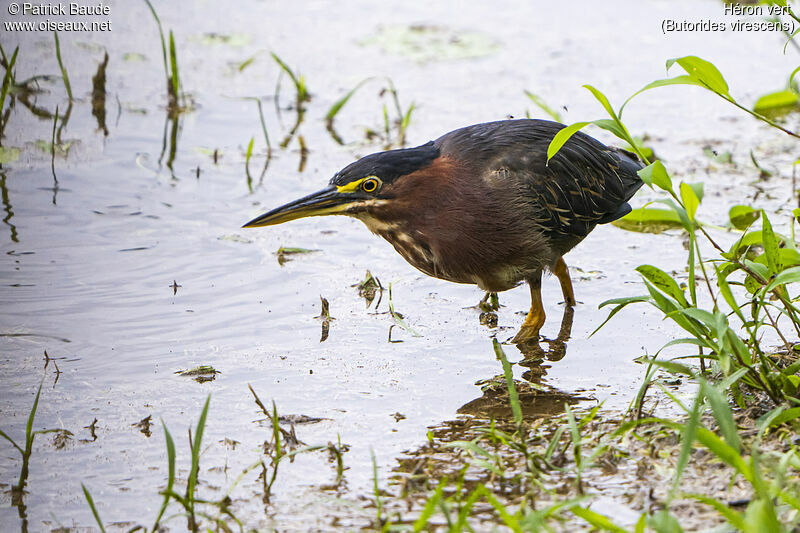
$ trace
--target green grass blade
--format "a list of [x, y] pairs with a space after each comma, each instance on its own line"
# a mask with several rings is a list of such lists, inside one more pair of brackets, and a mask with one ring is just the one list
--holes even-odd
[[254, 143], [254, 137], [251, 137], [246, 152], [246, 166], [249, 166], [249, 162], [252, 155]]
[[282, 452], [281, 437], [281, 432], [279, 422], [279, 418], [275, 401], [273, 399], [272, 405], [273, 409], [270, 416], [273, 432], [273, 436], [275, 452], [276, 462], [278, 461], [283, 454]]
[[741, 444], [739, 436], [738, 429], [726, 397], [720, 391], [717, 387], [705, 381], [701, 381], [701, 388], [708, 400], [715, 418], [719, 426], [720, 431], [728, 445], [732, 447], [738, 454], [741, 450]]
[[723, 272], [717, 264], [713, 265], [716, 275], [717, 284], [723, 297], [728, 305], [741, 321], [744, 323], [746, 320], [741, 310], [741, 306], [736, 302], [729, 284], [727, 280], [727, 274]]
[[768, 425], [771, 427], [777, 426], [789, 421], [795, 420], [800, 418], [800, 407], [795, 407], [783, 410], [770, 419]]
[[587, 84], [582, 86], [590, 91], [593, 95], [601, 104], [604, 108], [610, 117], [611, 117], [616, 121], [614, 122], [620, 123], [617, 115], [611, 106], [606, 96], [602, 92], [590, 85]]
[[301, 83], [300, 81], [291, 69], [278, 55], [271, 51], [271, 55], [275, 61], [284, 72], [289, 76], [293, 83], [297, 92], [299, 93], [301, 89]]
[[781, 527], [775, 514], [775, 510], [771, 500], [760, 498], [752, 500], [748, 506], [744, 516], [744, 526], [741, 531], [756, 533], [782, 533], [787, 530]]
[[359, 82], [349, 91], [345, 95], [345, 96], [335, 102], [329, 109], [325, 116], [325, 119], [329, 124], [332, 123], [335, 117], [347, 103], [354, 94], [366, 83], [375, 78], [371, 77], [367, 77]]
[[422, 335], [417, 332], [407, 324], [401, 315], [395, 311], [393, 303], [392, 294], [392, 289], [393, 283], [390, 283], [388, 289], [388, 305], [390, 313], [395, 323], [403, 329], [410, 333], [413, 337], [421, 337]]
[[435, 490], [433, 495], [427, 500], [425, 506], [417, 519], [414, 523], [413, 528], [414, 533], [418, 533], [426, 526], [428, 521], [435, 511], [436, 507], [442, 498], [443, 491], [449, 479], [445, 476], [440, 481]]
[[415, 104], [413, 101], [409, 106], [406, 112], [402, 117], [400, 125], [401, 144], [404, 144], [405, 137], [405, 133], [410, 123], [411, 118], [412, 114], [415, 109]]
[[578, 472], [578, 479], [580, 479], [580, 473], [583, 469], [582, 465], [581, 442], [579, 429], [568, 403], [565, 403], [565, 411], [570, 432], [570, 437], [571, 437], [575, 462]]
[[6, 64], [8, 65], [3, 80], [2, 88], [0, 94], [0, 115], [1, 115], [4, 107], [4, 103], [8, 92], [13, 80], [13, 68], [15, 64], [19, 49], [19, 45], [15, 49], [10, 61]]
[[14, 448], [15, 448], [22, 454], [24, 454], [24, 452], [16, 443], [13, 439], [9, 437], [6, 433], [1, 430], [0, 431], [0, 436], [4, 438], [10, 442]]
[[376, 506], [376, 519], [377, 521], [376, 526], [380, 527], [383, 522], [383, 509], [378, 480], [378, 474], [376, 458], [373, 450], [370, 450], [373, 473], [373, 490]]
[[175, 42], [173, 32], [171, 29], [169, 35], [169, 46], [170, 68], [171, 69], [170, 76], [172, 89], [172, 93], [175, 99], [175, 105], [178, 105], [180, 87], [179, 74]]
[[94, 502], [93, 499], [88, 490], [82, 482], [81, 484], [84, 495], [89, 505], [93, 515], [96, 521], [101, 532], [105, 533], [105, 529], [102, 522]]
[[672, 488], [670, 492], [670, 501], [678, 487], [684, 470], [688, 463], [689, 457], [698, 431], [698, 427], [700, 423], [700, 414], [702, 403], [702, 395], [699, 391], [696, 396], [686, 424], [682, 425], [681, 445], [681, 449], [675, 469], [675, 475]]
[[467, 526], [467, 519], [471, 510], [475, 504], [481, 497], [485, 497], [490, 504], [495, 508], [504, 524], [515, 532], [522, 532], [522, 529], [517, 521], [508, 512], [483, 484], [479, 484], [473, 491], [464, 503], [459, 514], [458, 522], [451, 529], [451, 531], [463, 531]]
[[168, 506], [170, 499], [170, 494], [172, 494], [175, 480], [175, 476], [176, 454], [174, 441], [163, 420], [162, 421], [162, 426], [164, 430], [168, 461], [168, 474], [167, 485], [164, 492], [164, 499], [158, 515], [151, 531], [158, 531], [160, 522]]
[[724, 517], [732, 526], [741, 531], [746, 531], [746, 526], [743, 515], [716, 499], [704, 495], [691, 493], [682, 495], [685, 497], [691, 498], [712, 507]]
[[202, 410], [197, 424], [192, 443], [191, 454], [191, 468], [187, 484], [187, 499], [192, 507], [199, 473], [199, 459], [204, 431], [209, 408], [211, 395], [209, 394]]
[[601, 514], [595, 512], [587, 508], [576, 506], [569, 509], [572, 513], [585, 521], [595, 528], [600, 530], [613, 532], [616, 533], [627, 533], [627, 530], [615, 524], [607, 517]]
[[157, 24], [160, 38], [161, 42], [162, 54], [162, 58], [166, 77], [169, 78], [170, 75], [168, 62], [167, 57], [167, 49], [162, 26], [160, 19], [157, 14], [157, 13], [149, 0], [145, 0]]
[[67, 71], [63, 63], [61, 55], [58, 33], [54, 31], [54, 35], [56, 54], [57, 59], [61, 72], [62, 78], [69, 100], [72, 101], [73, 97], [70, 83]]
[[547, 104], [542, 98], [535, 94], [527, 90], [523, 91], [529, 99], [556, 122], [563, 122], [561, 115]]
[[516, 426], [519, 428], [523, 421], [521, 406], [516, 388], [514, 382], [512, 369], [500, 344], [495, 337], [493, 340], [493, 346], [496, 357], [500, 360], [503, 368], [505, 380], [509, 395], [509, 400]]
[[607, 305], [619, 302], [609, 313], [605, 320], [589, 335], [589, 337], [593, 336], [598, 331], [616, 314], [628, 305], [632, 303], [642, 302], [646, 302], [650, 301], [650, 298], [646, 296], [640, 296], [638, 297], [629, 297], [618, 299], [608, 300], [600, 304], [597, 308], [601, 308]]
[[34, 402], [28, 417], [26, 427], [26, 449], [25, 453], [30, 454], [32, 447], [33, 439], [34, 435], [33, 428], [34, 421], [40, 397], [41, 390], [43, 385], [41, 382], [36, 393]]

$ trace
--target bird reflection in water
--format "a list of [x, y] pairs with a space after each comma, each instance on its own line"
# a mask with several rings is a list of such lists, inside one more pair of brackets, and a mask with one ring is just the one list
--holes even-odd
[[[558, 415], [564, 411], [564, 405], [590, 399], [576, 394], [559, 390], [546, 383], [545, 378], [548, 366], [543, 361], [559, 361], [566, 355], [567, 343], [571, 333], [574, 311], [573, 306], [566, 306], [558, 334], [554, 340], [540, 337], [516, 344], [517, 349], [522, 353], [523, 358], [518, 364], [529, 369], [522, 374], [522, 380], [514, 380], [522, 409], [524, 418], [537, 418]], [[513, 419], [505, 379], [502, 374], [489, 379], [482, 380], [476, 383], [482, 388], [483, 395], [467, 403], [458, 410], [459, 414], [485, 419]]]

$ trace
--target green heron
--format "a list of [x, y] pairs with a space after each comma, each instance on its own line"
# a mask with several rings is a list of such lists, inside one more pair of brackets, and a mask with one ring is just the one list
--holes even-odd
[[631, 211], [628, 201], [643, 184], [636, 172], [643, 166], [634, 155], [624, 150], [607, 146], [582, 132], [575, 133], [548, 163], [546, 154], [550, 141], [563, 125], [552, 121], [517, 119], [477, 124], [452, 131], [435, 140], [414, 148], [392, 150], [364, 156], [335, 174], [326, 188], [268, 212], [248, 222], [244, 227], [258, 227], [278, 224], [303, 217], [326, 215], [347, 215], [363, 221], [370, 230], [387, 240], [406, 261], [427, 275], [457, 283], [474, 284], [489, 292], [505, 291], [524, 281], [529, 282], [533, 304], [513, 343], [536, 339], [546, 319], [541, 296], [542, 271], [549, 270], [559, 279], [566, 306], [575, 306], [572, 284], [563, 256], [584, 239], [597, 224], [612, 222]]

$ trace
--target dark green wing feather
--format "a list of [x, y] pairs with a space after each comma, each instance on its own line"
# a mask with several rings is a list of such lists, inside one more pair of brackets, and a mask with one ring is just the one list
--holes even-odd
[[574, 134], [555, 156], [547, 163], [547, 148], [554, 135], [564, 126], [558, 123], [540, 120], [522, 119], [479, 124], [453, 131], [436, 141], [443, 155], [469, 162], [470, 167], [494, 187], [510, 187], [513, 183], [522, 193], [522, 200], [533, 204], [537, 221], [547, 234], [566, 235], [583, 237], [597, 224], [616, 220], [631, 210], [627, 202], [643, 184], [637, 173], [643, 166], [633, 154], [617, 148], [608, 147], [582, 132]]

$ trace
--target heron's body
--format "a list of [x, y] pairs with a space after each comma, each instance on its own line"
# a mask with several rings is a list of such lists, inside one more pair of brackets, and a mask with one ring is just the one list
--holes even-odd
[[574, 304], [571, 284], [562, 256], [580, 242], [598, 224], [613, 221], [630, 211], [627, 202], [643, 183], [636, 173], [642, 166], [633, 154], [607, 146], [578, 131], [548, 163], [546, 153], [551, 140], [564, 125], [547, 121], [523, 119], [483, 123], [455, 130], [434, 141], [415, 148], [376, 153], [360, 159], [336, 174], [325, 190], [282, 207], [251, 221], [248, 226], [269, 225], [304, 216], [323, 214], [346, 214], [362, 220], [370, 230], [387, 240], [412, 265], [427, 275], [453, 282], [475, 284], [486, 291], [505, 291], [526, 280], [531, 284], [533, 305], [517, 341], [535, 336], [545, 319], [539, 292], [542, 271], [551, 270], [559, 277], [567, 304]]

